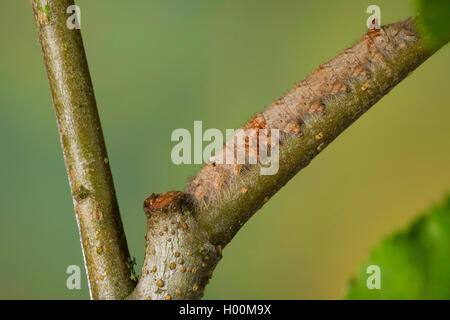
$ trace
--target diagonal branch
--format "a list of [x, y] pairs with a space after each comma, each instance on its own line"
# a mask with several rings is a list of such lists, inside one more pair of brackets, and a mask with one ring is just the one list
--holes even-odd
[[79, 30], [69, 30], [66, 26], [66, 8], [74, 3], [69, 0], [32, 0], [34, 16], [51, 90], [67, 172], [69, 178], [90, 286], [91, 297], [95, 299], [121, 299], [127, 296], [131, 299], [197, 299], [202, 297], [204, 289], [222, 255], [222, 250], [246, 221], [301, 169], [305, 166], [344, 130], [433, 53], [427, 50], [416, 30], [414, 18], [370, 31], [353, 46], [319, 68], [246, 124], [243, 129], [253, 129], [260, 140], [263, 130], [278, 130], [280, 137], [279, 143], [273, 144], [272, 137], [265, 140], [265, 148], [274, 153], [279, 145], [278, 171], [271, 175], [261, 175], [262, 162], [259, 157], [260, 147], [245, 143], [245, 156], [258, 158], [258, 164], [239, 164], [233, 147], [232, 163], [221, 164], [215, 160], [231, 151], [228, 143], [188, 184], [185, 192], [173, 191], [160, 195], [152, 194], [144, 203], [144, 210], [147, 216], [146, 253], [140, 280], [134, 290], [134, 275], [121, 220], [88, 67]]
[[[378, 30], [371, 30], [357, 43], [320, 67], [304, 80], [298, 83], [284, 96], [273, 103], [244, 126], [244, 130], [253, 129], [257, 132], [266, 129], [276, 129], [280, 131], [279, 152], [279, 171], [273, 175], [261, 175], [261, 162], [254, 164], [221, 164], [211, 161], [188, 184], [185, 192], [173, 191], [160, 195], [152, 195], [143, 203], [147, 218], [147, 249], [141, 277], [135, 290], [130, 297], [134, 299], [195, 299], [201, 297], [205, 286], [221, 256], [222, 248], [228, 243], [247, 220], [301, 169], [305, 166], [343, 131], [424, 61], [434, 53], [427, 50], [416, 29], [416, 19], [408, 19], [404, 21], [385, 26]], [[245, 148], [247, 155], [258, 155], [259, 149], [255, 145]], [[234, 147], [227, 144], [213, 159], [218, 158]], [[272, 148], [273, 141], [268, 138], [267, 147]]]
[[50, 85], [67, 172], [72, 192], [74, 206], [80, 234], [86, 269], [88, 275], [91, 299], [121, 299], [129, 294], [134, 286], [132, 266], [120, 215], [102, 131], [80, 31], [67, 29], [66, 21], [70, 15], [66, 13], [67, 8], [75, 2], [67, 0], [31, 0], [40, 44]]
[[416, 31], [414, 18], [385, 26], [380, 29], [370, 30], [358, 42], [318, 68], [304, 80], [299, 82], [284, 96], [273, 103], [247, 123], [243, 128], [276, 129], [280, 130], [279, 169], [276, 175], [260, 175], [260, 165], [221, 165], [207, 164], [187, 186], [186, 192], [193, 203], [197, 220], [207, 231], [213, 243], [225, 246], [242, 226], [264, 203], [293, 177], [297, 172], [303, 168], [344, 130], [356, 120], [432, 54], [426, 50]]

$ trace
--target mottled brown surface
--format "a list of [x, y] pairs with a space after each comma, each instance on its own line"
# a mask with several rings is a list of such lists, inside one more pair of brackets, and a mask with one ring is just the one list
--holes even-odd
[[[196, 209], [196, 215], [200, 222], [208, 231], [214, 243], [226, 244], [254, 212], [265, 203], [264, 199], [269, 198], [291, 178], [296, 172], [305, 166], [337, 136], [431, 54], [425, 51], [414, 28], [415, 22], [413, 18], [400, 22], [385, 26], [378, 30], [370, 30], [360, 40], [328, 62], [321, 65], [305, 79], [299, 82], [284, 96], [276, 100], [263, 111], [255, 115], [242, 129], [252, 128], [277, 129], [281, 131], [280, 169], [277, 175], [263, 177], [257, 173], [259, 165], [243, 164], [207, 164], [188, 184], [186, 190]], [[249, 148], [245, 148], [248, 154], [253, 151]]]

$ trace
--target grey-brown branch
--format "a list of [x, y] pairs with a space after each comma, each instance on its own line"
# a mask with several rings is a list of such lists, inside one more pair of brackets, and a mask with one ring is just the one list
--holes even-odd
[[[431, 55], [425, 48], [415, 28], [415, 19], [408, 19], [404, 21], [385, 26], [378, 30], [370, 30], [362, 39], [330, 61], [322, 65], [304, 80], [298, 83], [283, 97], [277, 100], [260, 113], [255, 115], [242, 129], [252, 129], [258, 132], [264, 129], [278, 129], [280, 133], [279, 154], [279, 171], [273, 175], [260, 175], [261, 164], [238, 164], [236, 156], [232, 164], [208, 163], [188, 184], [185, 192], [172, 191], [166, 194], [150, 196], [144, 204], [148, 224], [146, 255], [139, 283], [130, 298], [139, 299], [195, 299], [200, 297], [221, 255], [222, 250], [247, 220], [300, 170], [306, 165], [344, 130]], [[246, 154], [258, 154], [259, 150], [251, 150], [257, 146], [246, 144]], [[267, 138], [268, 149], [274, 142]], [[221, 153], [226, 153], [226, 145]], [[176, 262], [181, 259], [182, 265]], [[161, 202], [165, 209], [161, 210]]]
[[132, 265], [122, 225], [112, 177], [92, 85], [80, 31], [76, 29], [71, 30], [67, 28], [66, 21], [70, 15], [66, 13], [67, 8], [75, 3], [68, 0], [53, 0], [47, 1], [31, 0], [40, 44], [49, 82], [68, 176], [73, 198], [74, 208], [78, 224], [91, 295], [92, 299], [122, 299], [133, 290], [135, 283], [132, 278]]
[[[276, 129], [280, 131], [279, 152], [279, 171], [273, 175], [260, 175], [261, 164], [233, 164], [208, 163], [188, 184], [185, 192], [173, 191], [159, 195], [152, 194], [143, 204], [147, 219], [146, 252], [140, 280], [135, 288], [128, 249], [121, 222], [111, 174], [80, 32], [66, 29], [66, 8], [74, 2], [66, 0], [49, 0], [43, 9], [38, 0], [32, 0], [35, 19], [51, 89], [67, 171], [72, 191], [93, 298], [166, 299], [197, 299], [202, 297], [204, 289], [222, 255], [222, 250], [247, 220], [301, 169], [305, 166], [343, 131], [433, 53], [426, 49], [416, 30], [414, 19], [409, 19], [367, 32], [360, 41], [317, 69], [304, 80], [298, 83], [284, 96], [253, 117], [242, 129], [253, 129], [257, 135], [264, 130]], [[247, 154], [259, 155], [255, 145], [247, 144], [245, 150]], [[273, 151], [271, 139], [266, 139], [267, 148]]]
[[281, 134], [279, 156], [279, 172], [274, 175], [260, 175], [260, 165], [221, 165], [207, 164], [193, 180], [188, 183], [186, 193], [192, 201], [196, 218], [208, 233], [212, 242], [217, 245], [225, 246], [248, 219], [257, 210], [293, 176], [303, 168], [344, 130], [431, 55], [424, 47], [415, 29], [415, 19], [408, 19], [404, 21], [385, 26], [377, 30], [370, 30], [355, 44], [328, 62], [320, 66], [304, 80], [299, 82], [284, 96], [274, 102], [245, 125], [245, 129], [279, 129]]

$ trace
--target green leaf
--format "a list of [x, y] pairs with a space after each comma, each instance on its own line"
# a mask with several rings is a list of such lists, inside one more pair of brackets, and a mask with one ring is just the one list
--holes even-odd
[[[379, 246], [371, 252], [369, 259], [361, 268], [356, 278], [351, 280], [346, 299], [450, 299], [450, 196], [447, 197], [444, 203], [429, 210], [426, 214], [415, 221], [408, 229], [394, 234], [383, 240]], [[380, 269], [380, 289], [368, 289], [367, 280], [373, 273], [366, 273], [367, 268], [371, 265], [377, 265]]]
[[427, 46], [432, 50], [435, 50], [450, 40], [450, 1], [446, 0], [416, 0], [416, 7], [419, 14], [418, 27], [421, 34], [424, 39]]

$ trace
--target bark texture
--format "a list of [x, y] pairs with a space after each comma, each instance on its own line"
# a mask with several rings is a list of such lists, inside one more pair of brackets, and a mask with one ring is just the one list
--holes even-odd
[[67, 29], [66, 22], [70, 15], [66, 13], [67, 8], [75, 3], [67, 0], [51, 0], [45, 1], [31, 0], [39, 39], [50, 86], [66, 167], [72, 194], [75, 212], [79, 229], [86, 269], [88, 276], [91, 299], [122, 299], [130, 293], [135, 286], [131, 261], [122, 225], [112, 177], [88, 67], [80, 31]]
[[[173, 191], [160, 195], [153, 194], [143, 203], [147, 219], [146, 254], [139, 283], [135, 287], [134, 274], [121, 221], [89, 71], [79, 30], [70, 30], [66, 27], [67, 7], [74, 3], [68, 0], [32, 0], [33, 11], [48, 77], [79, 228], [86, 267], [89, 277], [91, 297], [97, 299], [199, 299], [222, 255], [222, 250], [246, 221], [284, 185], [342, 132], [433, 53], [426, 50], [416, 30], [414, 18], [369, 31], [362, 39], [330, 61], [322, 65], [304, 80], [299, 82], [284, 96], [253, 117], [240, 131], [253, 129], [260, 141], [265, 130], [278, 129], [280, 134], [279, 143], [274, 143], [272, 137], [266, 137], [263, 144], [272, 153], [279, 146], [279, 171], [272, 175], [261, 175], [261, 169], [264, 165], [259, 156], [260, 150], [257, 145], [245, 142], [245, 157], [257, 159], [257, 164], [239, 164], [233, 145], [228, 143], [188, 184], [185, 192]], [[231, 152], [232, 163], [220, 164], [216, 159]]]
[[147, 218], [147, 230], [146, 239], [147, 243], [145, 259], [140, 280], [130, 299], [146, 299], [150, 300], [159, 299], [200, 299], [216, 265], [221, 257], [221, 248], [213, 245], [209, 240], [208, 235], [193, 217], [190, 206], [182, 192], [172, 191], [162, 195], [153, 194], [143, 203]]
[[[130, 297], [134, 299], [196, 299], [202, 296], [204, 287], [220, 257], [222, 250], [247, 220], [301, 169], [305, 166], [343, 131], [430, 56], [433, 52], [427, 51], [415, 28], [415, 18], [385, 26], [378, 30], [369, 30], [357, 43], [317, 69], [304, 80], [299, 82], [283, 97], [275, 101], [262, 112], [256, 114], [241, 130], [255, 129], [257, 135], [264, 130], [278, 129], [280, 133], [279, 150], [279, 171], [273, 175], [260, 175], [262, 162], [255, 164], [238, 164], [236, 160], [231, 164], [219, 164], [213, 159], [226, 158], [227, 151], [233, 151], [233, 144], [227, 144], [187, 185], [185, 193], [174, 191], [161, 195], [151, 195], [144, 204], [148, 222], [146, 258], [137, 288]], [[257, 145], [247, 143], [245, 150], [249, 159], [256, 156], [259, 160]], [[175, 262], [178, 254], [189, 263], [185, 265], [191, 269], [189, 274]], [[198, 245], [206, 251], [212, 262], [204, 265], [204, 257]], [[273, 149], [274, 142], [270, 138], [265, 141], [267, 149]], [[162, 210], [154, 203], [165, 202], [166, 209]], [[188, 225], [188, 230], [177, 227], [180, 222]], [[234, 161], [238, 154], [233, 152]], [[195, 267], [195, 279], [192, 274]], [[197, 255], [190, 256], [197, 250]]]
[[280, 129], [279, 172], [274, 175], [260, 175], [260, 165], [241, 165], [237, 164], [223, 165], [207, 164], [187, 186], [186, 192], [193, 205], [195, 217], [208, 233], [213, 244], [225, 246], [248, 219], [275, 193], [294, 175], [305, 166], [344, 130], [418, 66], [432, 54], [424, 48], [415, 29], [415, 19], [408, 20], [385, 26], [378, 30], [369, 30], [357, 43], [326, 63], [320, 66], [304, 80], [299, 82], [284, 96], [274, 102], [263, 111], [255, 116], [244, 128], [267, 129]]

